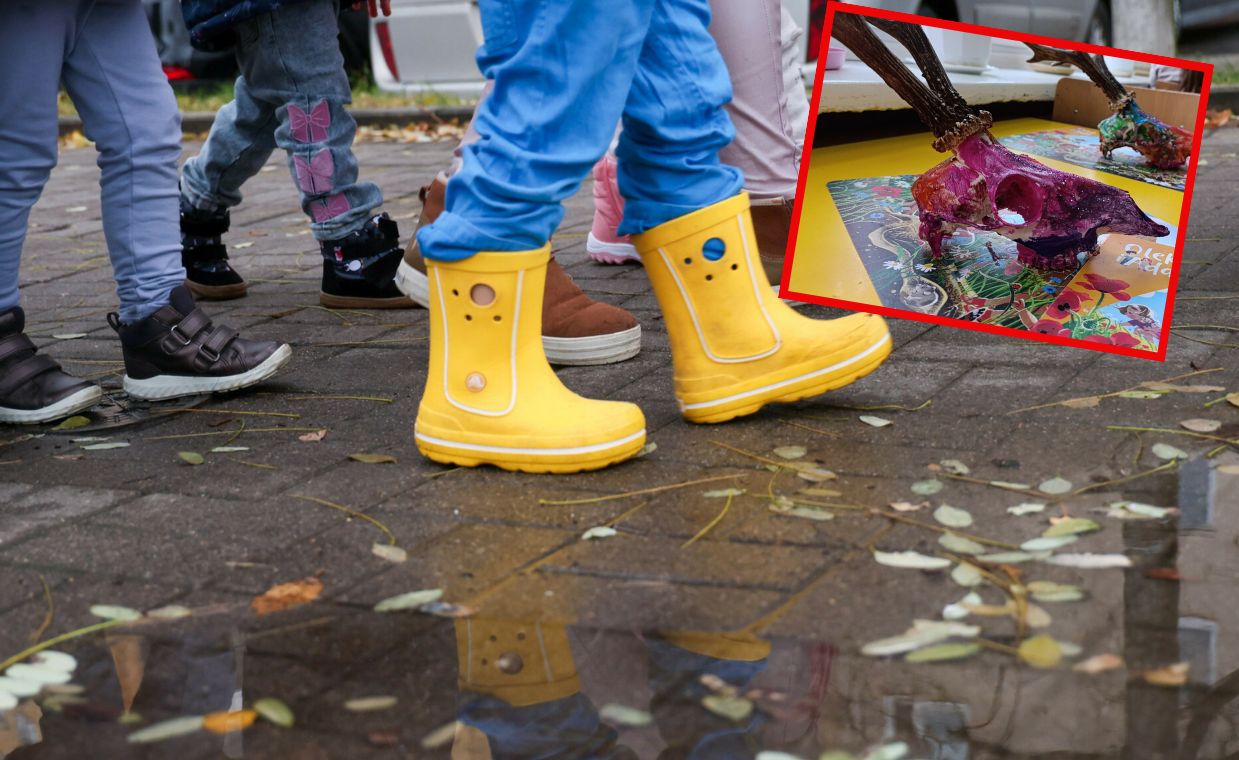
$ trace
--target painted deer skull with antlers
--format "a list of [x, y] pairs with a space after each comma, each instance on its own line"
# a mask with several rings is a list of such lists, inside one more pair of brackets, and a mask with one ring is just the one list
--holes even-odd
[[[988, 131], [993, 119], [988, 112], [971, 109], [955, 89], [920, 27], [909, 24], [837, 12], [831, 32], [886, 81], [909, 104], [935, 135], [934, 148], [941, 152], [951, 151], [954, 156], [923, 173], [911, 187], [919, 210], [920, 234], [936, 257], [943, 256], [943, 242], [961, 227], [996, 232], [1016, 242], [1021, 264], [1043, 270], [1075, 269], [1082, 254], [1096, 254], [1098, 235], [1111, 232], [1157, 237], [1170, 231], [1144, 214], [1125, 191], [1070, 173], [1059, 171], [1003, 147]], [[869, 28], [869, 23], [890, 34], [911, 52], [926, 81], [922, 83], [894, 56]]]

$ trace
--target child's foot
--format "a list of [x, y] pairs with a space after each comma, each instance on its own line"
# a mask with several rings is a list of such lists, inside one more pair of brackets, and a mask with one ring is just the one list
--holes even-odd
[[[542, 330], [544, 351], [549, 363], [568, 366], [596, 365], [620, 362], [636, 356], [641, 347], [641, 328], [636, 318], [622, 308], [594, 300], [584, 293], [552, 256], [546, 270], [545, 295], [542, 312]], [[409, 244], [396, 276], [397, 286], [418, 304], [428, 308], [430, 298], [426, 267], [414, 236]], [[432, 223], [443, 210], [447, 176], [442, 173], [421, 192], [423, 207], [419, 226]]]
[[108, 321], [121, 338], [125, 367], [124, 388], [132, 398], [158, 400], [205, 393], [231, 391], [251, 386], [271, 377], [292, 358], [290, 346], [271, 341], [255, 341], [241, 338], [236, 330], [214, 323], [196, 304], [188, 287], [178, 287], [172, 291], [170, 304], [134, 324], [121, 324], [116, 313], [108, 314]]
[[616, 160], [608, 154], [596, 164], [593, 170], [594, 217], [592, 227], [586, 242], [586, 249], [592, 259], [607, 264], [640, 263], [640, 258], [628, 235], [621, 236], [616, 233], [623, 216], [624, 201], [619, 192], [616, 175]]
[[385, 213], [369, 219], [363, 228], [346, 237], [321, 243], [324, 262], [320, 304], [330, 308], [385, 309], [412, 308], [416, 305], [397, 288], [393, 278], [403, 255], [399, 242], [399, 232], [396, 223]]
[[222, 242], [222, 237], [230, 227], [229, 211], [213, 212], [191, 208], [182, 197], [180, 218], [182, 242], [182, 263], [186, 271], [186, 284], [197, 297], [204, 300], [228, 300], [243, 297], [247, 291], [247, 285], [241, 276], [229, 266], [226, 246]]
[[24, 312], [20, 307], [16, 307], [0, 314], [0, 423], [32, 424], [52, 421], [73, 415], [92, 406], [102, 398], [102, 390], [95, 384], [70, 376], [52, 358], [37, 353], [37, 348], [24, 333]]

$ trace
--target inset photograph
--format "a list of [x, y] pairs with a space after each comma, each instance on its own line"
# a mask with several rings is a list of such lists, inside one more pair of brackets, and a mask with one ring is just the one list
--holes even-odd
[[814, 95], [818, 118], [811, 121], [783, 297], [1147, 358], [1164, 358], [1207, 94], [1209, 65], [830, 2]]

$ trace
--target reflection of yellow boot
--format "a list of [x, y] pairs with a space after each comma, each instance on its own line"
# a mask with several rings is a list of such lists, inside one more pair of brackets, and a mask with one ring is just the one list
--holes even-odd
[[696, 423], [716, 423], [755, 412], [766, 403], [795, 401], [841, 387], [873, 371], [888, 356], [892, 346], [884, 321], [876, 315], [857, 314], [834, 320], [812, 320], [798, 314], [773, 294], [760, 262], [746, 194], [742, 194], [671, 221], [633, 237], [665, 317], [674, 362], [676, 395], [685, 418]]
[[721, 660], [755, 662], [768, 658], [772, 648], [771, 643], [749, 632], [726, 632], [716, 633], [692, 631], [664, 631], [659, 634], [667, 641], [687, 651]]
[[546, 703], [576, 694], [581, 688], [565, 626], [561, 624], [545, 624], [516, 621], [467, 618], [456, 621], [460, 690], [468, 692], [491, 695], [517, 707]]
[[644, 416], [634, 404], [586, 399], [565, 388], [547, 363], [542, 346], [540, 317], [550, 245], [538, 250], [515, 253], [483, 252], [457, 262], [427, 261], [430, 305], [430, 366], [415, 428], [418, 450], [434, 461], [465, 466], [492, 464], [505, 469], [535, 472], [574, 472], [604, 467], [637, 454], [645, 443]]

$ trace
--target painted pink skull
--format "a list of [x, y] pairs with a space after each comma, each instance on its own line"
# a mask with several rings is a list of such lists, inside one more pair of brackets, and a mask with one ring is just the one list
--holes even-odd
[[1040, 269], [1057, 270], [1075, 269], [1079, 262], [1079, 253], [1094, 254], [1099, 234], [1110, 232], [1156, 237], [1168, 234], [1169, 230], [1142, 213], [1128, 193], [1108, 185], [1048, 167], [1028, 157], [1011, 152], [984, 130], [965, 138], [957, 147], [954, 156], [923, 173], [914, 183], [911, 191], [918, 205], [921, 222], [920, 233], [935, 256], [941, 257], [943, 240], [961, 228], [973, 228], [997, 233], [1016, 242], [1020, 263]]

